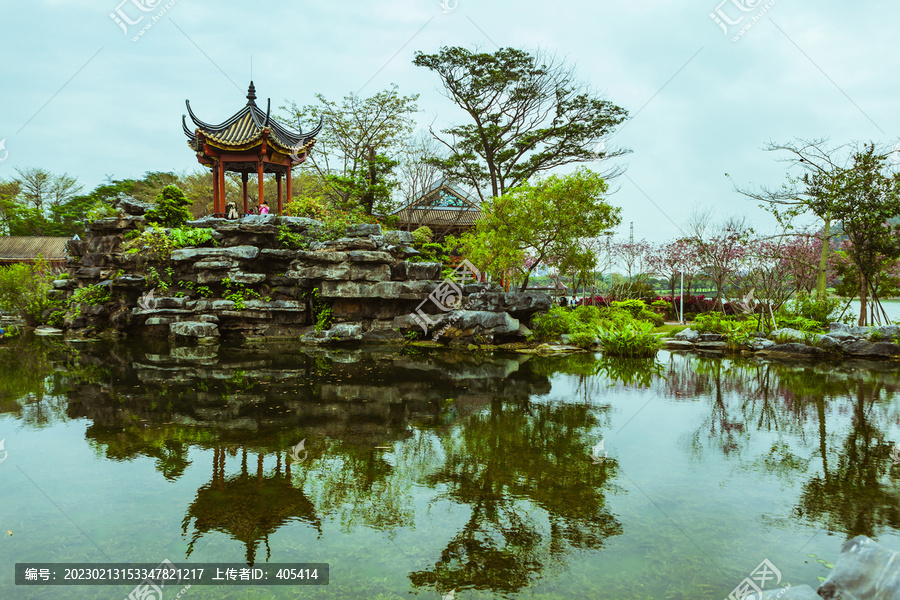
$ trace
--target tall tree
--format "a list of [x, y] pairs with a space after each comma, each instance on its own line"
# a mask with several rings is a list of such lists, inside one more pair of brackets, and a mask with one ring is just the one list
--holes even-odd
[[288, 107], [282, 107], [289, 115], [279, 119], [286, 124], [293, 125], [297, 122], [315, 122], [323, 118], [325, 126], [317, 138], [316, 151], [311, 153], [308, 160], [319, 173], [331, 183], [333, 199], [342, 207], [361, 206], [368, 214], [389, 208], [391, 192], [397, 184], [392, 174], [403, 143], [412, 133], [414, 124], [412, 115], [418, 110], [416, 103], [419, 95], [401, 96], [396, 85], [366, 99], [352, 94], [344, 97], [340, 103], [328, 100], [321, 94], [316, 95], [317, 103], [300, 107], [293, 103]]
[[31, 206], [43, 214], [44, 210], [44, 204], [50, 196], [52, 183], [54, 178], [52, 174], [45, 169], [34, 167], [29, 167], [22, 169], [15, 169], [18, 175], [15, 179], [18, 183], [21, 189], [19, 199], [23, 204]]
[[875, 285], [879, 272], [885, 268], [885, 264], [900, 258], [900, 227], [891, 224], [889, 220], [900, 215], [900, 173], [891, 172], [886, 155], [871, 143], [864, 146], [853, 154], [851, 167], [840, 170], [827, 191], [832, 201], [833, 217], [840, 222], [843, 234], [850, 243], [845, 246], [847, 256], [856, 268], [859, 278], [859, 290], [860, 308], [859, 325], [866, 325], [870, 321], [867, 311], [870, 293], [874, 308], [880, 305]]
[[[552, 175], [531, 185], [525, 184], [490, 202], [482, 203], [482, 218], [478, 221], [475, 231], [463, 235], [460, 240], [464, 252], [468, 259], [480, 269], [501, 276], [511, 269], [517, 269], [525, 276], [520, 290], [526, 289], [531, 272], [552, 257], [556, 257], [556, 266], [563, 272], [571, 271], [574, 264], [584, 259], [584, 250], [578, 243], [581, 238], [596, 237], [619, 223], [621, 209], [609, 205], [603, 198], [609, 187], [601, 176], [581, 167], [576, 173], [564, 176]], [[524, 266], [526, 253], [534, 259], [528, 266]]]
[[834, 197], [830, 192], [836, 179], [840, 177], [849, 160], [842, 157], [849, 145], [829, 146], [827, 139], [799, 139], [787, 143], [770, 143], [764, 149], [771, 152], [787, 153], [787, 157], [780, 160], [804, 171], [798, 176], [788, 174], [785, 183], [779, 188], [762, 187], [755, 189], [737, 187], [739, 192], [751, 198], [763, 202], [760, 206], [774, 215], [784, 229], [791, 229], [793, 220], [798, 216], [811, 213], [821, 221], [820, 237], [822, 242], [817, 268], [816, 295], [822, 298], [826, 292], [826, 281], [834, 215]]
[[[565, 164], [601, 160], [625, 154], [626, 150], [607, 150], [600, 142], [625, 120], [627, 111], [600, 96], [586, 85], [575, 80], [574, 71], [557, 58], [538, 51], [534, 53], [512, 48], [502, 48], [492, 54], [474, 52], [461, 47], [442, 47], [437, 54], [416, 53], [413, 64], [433, 70], [440, 78], [446, 95], [468, 114], [473, 122], [441, 130], [448, 138], [432, 133], [450, 152], [449, 158], [433, 160], [447, 175], [474, 188], [482, 200], [500, 196], [529, 180], [533, 176]], [[607, 179], [616, 172], [605, 173]]]

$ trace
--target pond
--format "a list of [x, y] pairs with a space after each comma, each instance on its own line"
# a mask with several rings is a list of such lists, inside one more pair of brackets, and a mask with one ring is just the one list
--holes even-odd
[[60, 341], [23, 339], [0, 348], [0, 524], [0, 598], [125, 599], [135, 585], [49, 587], [13, 585], [14, 563], [276, 563], [329, 563], [328, 586], [192, 586], [182, 599], [326, 598], [380, 600], [411, 598], [519, 598], [724, 599], [767, 559], [783, 584], [818, 586], [846, 540], [862, 533], [900, 550], [900, 469], [891, 454], [900, 437], [900, 374], [895, 363], [789, 364], [660, 353], [655, 360], [623, 360], [588, 354], [553, 357], [398, 347], [312, 349], [290, 344], [180, 348], [128, 343], [66, 344]]

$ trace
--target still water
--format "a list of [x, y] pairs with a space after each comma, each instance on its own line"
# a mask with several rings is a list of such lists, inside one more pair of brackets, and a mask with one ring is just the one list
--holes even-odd
[[367, 599], [439, 598], [455, 590], [455, 598], [724, 599], [766, 559], [780, 572], [781, 584], [818, 586], [846, 540], [862, 533], [900, 550], [900, 465], [893, 465], [892, 449], [900, 440], [900, 371], [895, 364], [782, 364], [660, 353], [655, 360], [614, 360], [591, 354], [551, 357], [393, 347], [337, 350], [300, 349], [295, 345], [181, 348], [100, 343], [72, 345], [46, 340], [23, 340], [0, 347], [0, 440], [6, 440], [0, 463], [0, 599], [125, 599], [135, 586], [15, 587], [12, 572], [15, 562], [162, 563], [330, 563], [328, 587], [191, 587], [181, 599]]

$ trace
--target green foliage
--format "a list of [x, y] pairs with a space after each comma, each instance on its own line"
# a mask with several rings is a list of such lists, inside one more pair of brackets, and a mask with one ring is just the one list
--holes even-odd
[[117, 211], [108, 202], [101, 200], [97, 200], [86, 214], [86, 219], [92, 222], [102, 218], [113, 217], [118, 215]]
[[449, 261], [449, 253], [446, 247], [440, 243], [428, 242], [423, 244], [419, 249], [420, 253], [419, 255], [408, 258], [408, 262], [437, 262], [445, 264]]
[[152, 286], [164, 292], [166, 292], [173, 283], [174, 271], [171, 266], [166, 266], [162, 274], [156, 268], [152, 266], [147, 268], [146, 277], [146, 281]]
[[309, 240], [300, 234], [292, 232], [288, 225], [281, 223], [279, 227], [277, 238], [283, 247], [291, 249], [308, 249], [310, 246]]
[[611, 306], [615, 308], [620, 308], [628, 311], [633, 317], [637, 318], [640, 313], [646, 309], [646, 305], [643, 300], [635, 299], [627, 299], [629, 300], [615, 301], [611, 302]]
[[332, 309], [321, 297], [320, 288], [314, 288], [310, 293], [312, 308], [312, 312], [315, 318], [315, 331], [319, 332], [330, 328], [334, 321]]
[[427, 226], [421, 226], [412, 232], [414, 240], [413, 243], [414, 247], [419, 248], [423, 245], [432, 241], [433, 233], [431, 229]]
[[818, 321], [801, 316], [791, 316], [789, 317], [782, 317], [777, 319], [777, 322], [780, 328], [789, 328], [798, 330], [804, 332], [823, 332], [825, 329], [822, 324]]
[[534, 317], [532, 324], [532, 340], [544, 342], [558, 340], [561, 335], [569, 335], [573, 344], [583, 347], [592, 346], [600, 331], [604, 329], [620, 329], [628, 326], [636, 322], [628, 311], [618, 308], [587, 306], [579, 306], [573, 310], [563, 307], [555, 307], [546, 313]]
[[[459, 241], [463, 254], [483, 271], [499, 278], [519, 277], [522, 281], [522, 289], [526, 288], [531, 274], [538, 266], [551, 260], [562, 273], [577, 268], [584, 270], [584, 263], [592, 252], [579, 243], [579, 239], [597, 236], [620, 222], [620, 209], [607, 204], [603, 196], [609, 187], [600, 175], [583, 168], [572, 174], [562, 176], [552, 175], [533, 184], [524, 184], [493, 200], [482, 204], [482, 217], [477, 223], [475, 231], [464, 234]], [[526, 267], [526, 254], [534, 258]]]
[[173, 238], [162, 228], [153, 223], [135, 238], [125, 242], [124, 247], [126, 254], [138, 254], [138, 264], [160, 264], [168, 262], [172, 251], [175, 247]]
[[755, 330], [756, 325], [754, 321], [746, 320], [742, 321], [732, 320], [722, 320], [720, 323], [720, 332], [727, 337], [727, 346], [735, 351], [750, 341], [751, 335]]
[[69, 298], [70, 304], [85, 304], [93, 306], [97, 305], [104, 304], [110, 301], [111, 295], [108, 287], [95, 284], [82, 287], [75, 290]]
[[461, 47], [442, 47], [436, 54], [416, 53], [413, 64], [430, 70], [441, 79], [447, 96], [469, 115], [471, 122], [442, 130], [446, 137], [443, 142], [453, 150], [447, 158], [435, 157], [426, 161], [451, 178], [476, 188], [482, 199], [496, 198], [555, 166], [577, 162], [593, 161], [624, 153], [624, 151], [593, 152], [598, 140], [611, 133], [627, 117], [627, 111], [594, 93], [576, 81], [568, 67], [540, 52], [533, 53], [513, 48], [501, 48], [493, 53], [475, 52]]
[[255, 290], [248, 288], [243, 284], [233, 282], [230, 278], [226, 278], [221, 281], [225, 286], [225, 291], [222, 298], [234, 302], [234, 309], [240, 311], [246, 308], [246, 301], [253, 299], [260, 300], [271, 301], [271, 297], [263, 297]]
[[178, 248], [200, 246], [211, 241], [214, 245], [218, 245], [213, 238], [213, 229], [209, 228], [201, 228], [182, 227], [171, 229], [169, 232], [172, 238], [172, 244], [174, 248]]
[[[842, 303], [841, 299], [835, 296], [811, 296], [804, 292], [799, 292], [790, 303], [786, 303], [779, 312], [777, 318], [778, 325], [804, 330], [803, 327], [796, 327], [792, 325], [784, 325], [785, 322], [793, 322], [792, 318], [801, 317], [805, 320], [816, 322], [819, 329], [825, 330], [831, 322], [837, 322], [840, 318]], [[854, 318], [851, 313], [842, 318], [845, 323], [852, 323]]]
[[39, 259], [34, 265], [21, 263], [0, 267], [0, 310], [19, 315], [30, 325], [35, 325], [39, 324], [44, 311], [53, 306], [49, 296], [52, 285], [53, 275], [44, 259]]
[[617, 329], [601, 330], [599, 334], [599, 342], [605, 353], [612, 356], [636, 358], [645, 358], [655, 356], [661, 344], [660, 340], [663, 335], [651, 333], [653, 327], [649, 322], [635, 321], [625, 326]]
[[176, 282], [178, 286], [192, 291], [198, 294], [203, 297], [208, 298], [212, 296], [213, 294], [212, 290], [207, 286], [203, 285], [199, 285], [191, 281], [183, 281]]
[[292, 202], [288, 203], [284, 210], [286, 215], [310, 218], [322, 222], [323, 226], [319, 231], [319, 237], [323, 239], [336, 239], [342, 236], [349, 226], [360, 223], [374, 223], [374, 218], [357, 209], [347, 211], [335, 208], [329, 205], [327, 199], [312, 197], [299, 197]]
[[173, 185], [166, 185], [156, 197], [156, 206], [146, 213], [145, 217], [148, 222], [160, 224], [166, 227], [180, 227], [192, 217], [188, 208], [192, 202], [187, 199], [181, 189]]

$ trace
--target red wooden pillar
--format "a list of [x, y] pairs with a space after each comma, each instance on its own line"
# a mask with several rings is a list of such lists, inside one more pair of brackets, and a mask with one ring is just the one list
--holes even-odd
[[225, 164], [220, 158], [218, 172], [218, 178], [219, 198], [216, 212], [220, 214], [224, 213], [224, 208], [226, 199], [225, 188], [225, 180], [224, 178]]
[[258, 163], [258, 190], [257, 209], [264, 201], [264, 190], [263, 167], [264, 165], [261, 156]]
[[280, 172], [276, 172], [277, 192], [277, 213], [275, 214], [282, 215], [282, 177]]
[[242, 191], [243, 201], [243, 210], [242, 215], [246, 215], [248, 212], [248, 172], [242, 172], [242, 185], [243, 193]]
[[292, 201], [292, 166], [294, 165], [289, 165], [287, 173], [287, 181], [286, 200], [286, 204], [290, 204]]
[[218, 173], [219, 165], [213, 162], [212, 169], [213, 207], [213, 212], [214, 214], [219, 212], [218, 207], [219, 198], [218, 183]]

